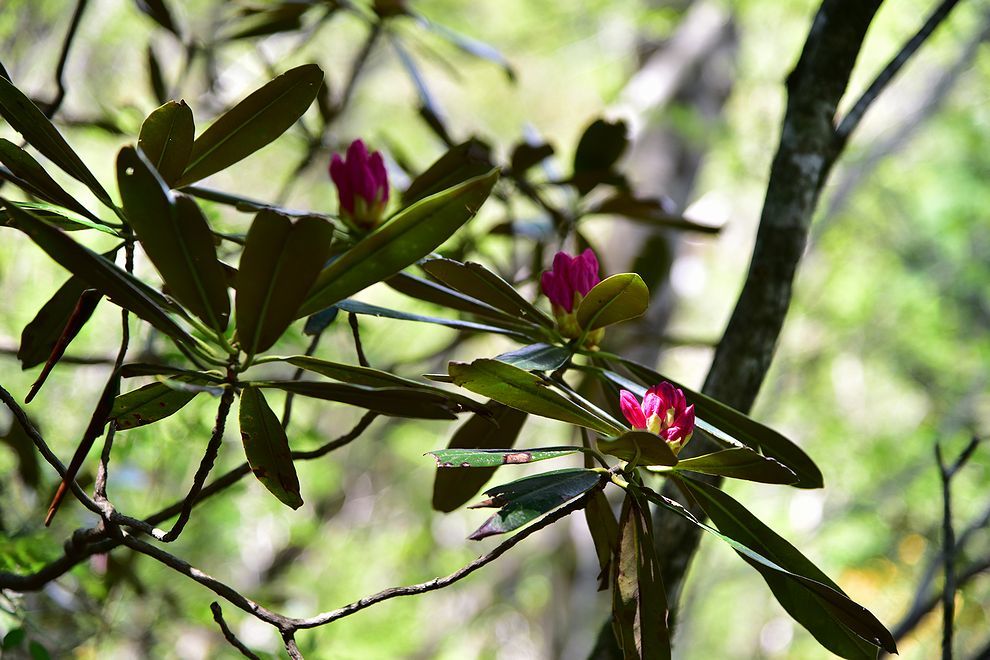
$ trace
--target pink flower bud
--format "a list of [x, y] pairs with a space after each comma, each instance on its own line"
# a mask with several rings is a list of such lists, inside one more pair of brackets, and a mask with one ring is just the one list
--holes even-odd
[[574, 258], [561, 251], [554, 256], [552, 269], [543, 273], [541, 277], [541, 289], [554, 306], [561, 307], [564, 312], [571, 313], [583, 297], [600, 281], [598, 259], [590, 248]]
[[329, 167], [330, 176], [338, 191], [341, 217], [351, 225], [364, 230], [373, 228], [381, 222], [389, 196], [389, 188], [387, 175], [381, 153], [376, 151], [369, 154], [363, 142], [359, 139], [352, 142], [347, 150], [346, 158], [341, 158], [339, 154], [334, 154]]
[[641, 404], [634, 394], [626, 390], [620, 391], [620, 407], [627, 420], [634, 429], [644, 430], [657, 435], [664, 439], [676, 454], [692, 437], [695, 425], [694, 405], [688, 405], [683, 391], [669, 382], [665, 381], [648, 389]]

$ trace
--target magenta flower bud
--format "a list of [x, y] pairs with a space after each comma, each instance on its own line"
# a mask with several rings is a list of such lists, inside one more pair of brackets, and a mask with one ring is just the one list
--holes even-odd
[[620, 407], [623, 414], [634, 429], [644, 430], [657, 435], [664, 439], [675, 454], [689, 441], [693, 434], [695, 423], [694, 405], [688, 405], [683, 391], [669, 382], [665, 381], [648, 389], [641, 403], [633, 393], [626, 390], [620, 391]]
[[[564, 337], [577, 338], [581, 336], [583, 331], [577, 322], [576, 311], [584, 297], [600, 280], [598, 259], [591, 249], [587, 249], [581, 254], [574, 258], [563, 252], [559, 252], [554, 256], [552, 269], [543, 273], [540, 281], [542, 291], [551, 302], [558, 329]], [[604, 329], [597, 329], [587, 334], [585, 344], [588, 348], [594, 348], [601, 340], [604, 334]]]
[[330, 176], [338, 191], [341, 218], [357, 229], [367, 230], [372, 229], [381, 222], [389, 197], [388, 179], [381, 153], [376, 151], [369, 154], [363, 142], [359, 139], [352, 142], [346, 153], [346, 158], [341, 158], [339, 154], [334, 154], [329, 167]]

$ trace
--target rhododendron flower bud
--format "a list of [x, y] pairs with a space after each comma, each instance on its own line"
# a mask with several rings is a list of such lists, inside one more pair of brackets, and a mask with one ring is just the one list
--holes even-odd
[[[558, 328], [564, 337], [577, 338], [583, 333], [576, 319], [576, 311], [584, 297], [600, 280], [598, 259], [590, 248], [574, 258], [564, 252], [559, 252], [554, 256], [552, 269], [543, 273], [540, 280], [542, 291], [551, 302], [554, 315], [557, 321]], [[603, 328], [589, 333], [587, 340], [589, 346], [597, 345], [603, 335]]]
[[341, 158], [339, 154], [334, 154], [329, 167], [330, 176], [338, 191], [341, 218], [356, 229], [366, 230], [374, 228], [381, 222], [389, 197], [389, 188], [388, 179], [381, 153], [376, 151], [369, 154], [363, 142], [359, 139], [352, 142], [346, 153], [346, 158]]
[[625, 390], [620, 391], [620, 406], [624, 415], [634, 429], [643, 430], [656, 434], [665, 440], [675, 454], [689, 441], [693, 434], [695, 423], [694, 405], [688, 405], [683, 391], [669, 382], [665, 381], [648, 389], [641, 404], [633, 392]]

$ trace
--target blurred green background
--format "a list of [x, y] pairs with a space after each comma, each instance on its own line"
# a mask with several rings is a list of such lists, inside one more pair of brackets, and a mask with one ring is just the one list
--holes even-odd
[[[814, 492], [734, 483], [728, 491], [792, 542], [893, 630], [906, 615], [939, 548], [942, 497], [932, 448], [939, 439], [952, 457], [973, 434], [990, 431], [990, 296], [990, 107], [989, 4], [964, 2], [874, 106], [826, 188], [775, 361], [753, 415], [799, 442], [822, 466], [827, 488]], [[515, 83], [494, 63], [466, 55], [410, 20], [399, 30], [457, 141], [478, 134], [504, 157], [528, 130], [549, 141], [566, 164], [584, 127], [598, 115], [629, 120], [635, 142], [621, 169], [644, 190], [669, 196], [697, 221], [725, 225], [719, 236], [663, 235], [611, 216], [587, 221], [609, 271], [654, 267], [670, 250], [669, 277], [648, 321], [613, 336], [614, 347], [657, 361], [662, 373], [699, 387], [744, 278], [783, 111], [785, 77], [796, 60], [818, 2], [761, 0], [673, 2], [420, 0], [412, 6], [431, 20], [499, 48], [515, 69]], [[305, 507], [291, 512], [249, 479], [199, 508], [173, 552], [260, 602], [297, 617], [337, 607], [380, 589], [449, 573], [498, 543], [465, 539], [487, 514], [467, 509], [444, 515], [430, 511], [434, 462], [422, 453], [445, 446], [455, 424], [378, 419], [356, 443], [299, 468]], [[441, 592], [390, 601], [298, 637], [301, 651], [312, 658], [583, 658], [609, 608], [608, 595], [594, 592], [597, 563], [583, 518], [576, 514], [531, 538], [479, 573]], [[105, 565], [85, 563], [39, 593], [0, 597], [0, 633], [22, 626], [55, 657], [235, 658], [215, 627], [208, 606], [214, 595], [148, 559], [116, 551]], [[156, 104], [148, 79], [145, 51], [151, 43], [169, 81], [181, 70], [181, 45], [127, 1], [92, 0], [65, 70], [68, 94], [57, 120], [100, 180], [111, 184], [113, 157]], [[325, 170], [331, 153], [358, 137], [421, 170], [445, 149], [416, 113], [416, 90], [387, 42], [372, 51], [352, 102], [309, 167], [292, 173], [306, 143], [296, 131], [210, 181], [210, 186], [296, 207], [335, 213], [337, 203]], [[818, 658], [828, 654], [775, 603], [759, 576], [724, 548], [704, 541], [691, 569], [675, 644], [678, 658]], [[318, 28], [224, 43], [210, 62], [217, 86], [209, 90], [202, 65], [174, 86], [204, 127], [211, 116], [280, 71], [310, 60], [324, 67], [331, 90], [342, 90], [368, 29], [365, 22], [343, 12]], [[202, 397], [163, 423], [122, 433], [115, 445], [110, 490], [117, 507], [135, 515], [154, 511], [185, 493], [212, 425], [216, 401]], [[0, 570], [27, 572], [55, 557], [72, 529], [92, 524], [91, 516], [73, 502], [48, 530], [40, 526], [55, 478], [43, 464], [38, 482], [10, 448], [0, 445]], [[963, 659], [986, 653], [990, 620], [988, 452], [984, 446], [953, 482], [957, 531], [973, 528], [958, 566], [980, 568], [957, 596], [957, 650]], [[13, 355], [22, 329], [67, 276], [20, 233], [3, 227], [0, 231], [0, 384], [22, 398], [38, 371], [22, 372]], [[63, 0], [4, 0], [0, 7], [0, 60], [20, 88], [42, 100], [54, 94], [53, 73], [74, 3]], [[71, 454], [106, 378], [106, 366], [62, 366], [27, 410], [61, 457]], [[456, 336], [450, 329], [362, 317], [363, 343], [371, 363], [411, 377], [443, 368], [433, 354]], [[932, 3], [903, 0], [887, 3], [871, 29], [851, 87], [858, 92], [916, 28]], [[297, 401], [291, 446], [306, 450], [347, 431], [361, 415], [347, 406]], [[183, 29], [203, 42], [218, 36], [244, 3], [171, 2]], [[111, 358], [120, 317], [105, 301], [68, 354]], [[490, 204], [470, 227], [482, 259], [505, 260], [529, 249], [486, 231], [506, 218]], [[898, 641], [904, 659], [936, 656], [941, 623], [936, 608]], [[228, 606], [224, 613], [241, 639], [257, 652], [284, 653], [272, 629]], [[562, 424], [528, 423], [519, 446], [569, 444]], [[353, 361], [349, 329], [338, 320], [317, 355]], [[511, 347], [503, 340], [473, 339], [456, 348], [455, 359], [491, 355]], [[251, 216], [205, 204], [210, 220], [227, 231], [244, 232]], [[370, 302], [436, 312], [380, 286], [359, 296]], [[236, 432], [227, 433], [220, 469], [243, 461]], [[302, 352], [307, 340], [297, 331], [280, 352]], [[155, 341], [142, 326], [132, 345]], [[524, 221], [537, 210], [522, 207], [513, 218]], [[87, 200], [78, 183], [57, 177]], [[937, 574], [922, 602], [942, 583]], [[86, 236], [94, 249], [110, 243]]]

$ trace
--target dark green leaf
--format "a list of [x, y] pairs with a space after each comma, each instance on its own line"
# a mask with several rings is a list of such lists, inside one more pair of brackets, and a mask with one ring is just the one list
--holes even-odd
[[[101, 221], [93, 221], [88, 217], [57, 205], [41, 202], [16, 201], [12, 203], [22, 209], [32, 213], [39, 219], [54, 227], [67, 231], [77, 231], [87, 229], [92, 229], [117, 238], [122, 237], [119, 233]], [[8, 213], [0, 212], [0, 224], [12, 226], [13, 222]]]
[[520, 326], [520, 320], [509, 315], [483, 302], [458, 292], [446, 286], [404, 272], [400, 272], [384, 281], [387, 286], [408, 296], [455, 310], [461, 311], [490, 319], [501, 327], [515, 328]]
[[186, 405], [196, 396], [197, 392], [172, 387], [162, 382], [155, 382], [116, 397], [109, 418], [116, 420], [118, 429], [125, 430], [153, 423], [172, 415]]
[[135, 3], [139, 10], [149, 16], [162, 27], [176, 35], [182, 41], [182, 34], [178, 29], [171, 12], [165, 0], [135, 0]]
[[668, 211], [667, 206], [661, 198], [637, 198], [625, 192], [620, 192], [594, 205], [587, 210], [587, 215], [602, 214], [619, 215], [647, 225], [659, 227], [668, 227], [674, 229], [692, 231], [708, 234], [716, 234], [720, 232], [721, 226], [700, 224]]
[[194, 140], [195, 129], [192, 111], [186, 103], [181, 101], [169, 101], [151, 113], [143, 123], [140, 132], [138, 146], [166, 183], [171, 186], [177, 181], [182, 174], [189, 160]]
[[506, 464], [521, 464], [535, 462], [573, 454], [581, 451], [581, 447], [550, 447], [525, 450], [501, 449], [472, 449], [454, 448], [427, 452], [435, 458], [438, 468], [486, 468], [495, 467]]
[[85, 289], [80, 295], [68, 317], [47, 359], [44, 367], [35, 381], [25, 399], [25, 403], [30, 403], [40, 390], [52, 370], [64, 354], [65, 350], [92, 315], [103, 295], [93, 289]]
[[518, 319], [525, 319], [547, 328], [552, 328], [556, 325], [552, 319], [532, 305], [524, 298], [506, 281], [480, 264], [472, 262], [461, 263], [450, 259], [432, 259], [422, 264], [423, 269], [430, 275], [453, 289], [484, 302]]
[[117, 176], [124, 210], [146, 253], [161, 275], [175, 298], [211, 327], [220, 331], [225, 330], [229, 321], [230, 307], [223, 270], [218, 260], [209, 225], [192, 198], [184, 196], [176, 198], [143, 153], [131, 147], [124, 147], [117, 157]]
[[850, 599], [819, 569], [795, 548], [721, 490], [691, 479], [680, 479], [679, 483], [690, 493], [717, 527], [718, 531], [698, 521], [678, 504], [643, 488], [652, 501], [686, 518], [728, 543], [751, 565], [760, 572], [785, 610], [812, 633], [821, 644], [841, 657], [857, 659], [876, 658], [878, 646], [896, 654], [895, 641], [883, 625], [869, 611]]
[[308, 317], [304, 325], [303, 334], [310, 336], [314, 336], [323, 332], [336, 319], [339, 314], [340, 309], [336, 306], [331, 306]]
[[23, 330], [17, 357], [21, 361], [22, 369], [28, 369], [46, 361], [51, 354], [74, 312], [81, 295], [88, 287], [79, 277], [73, 276], [68, 279], [45, 304]]
[[62, 188], [33, 157], [16, 145], [5, 139], [0, 138], [0, 161], [19, 179], [29, 187], [28, 192], [44, 200], [71, 210], [92, 220], [99, 221], [99, 218], [94, 215]]
[[50, 660], [51, 656], [45, 646], [36, 640], [31, 640], [28, 645], [28, 650], [32, 660]]
[[667, 466], [675, 466], [678, 462], [677, 458], [664, 440], [657, 435], [644, 431], [635, 430], [629, 431], [614, 439], [603, 440], [598, 443], [598, 449], [602, 452], [619, 458], [625, 461], [631, 461], [636, 460], [636, 464], [648, 466], [654, 465]]
[[[487, 406], [490, 412], [487, 416], [477, 413], [472, 415], [460, 426], [451, 439], [448, 448], [479, 449], [502, 447], [513, 448], [528, 414], [496, 402], [488, 401]], [[433, 508], [438, 511], [449, 512], [458, 508], [470, 500], [490, 478], [497, 467], [468, 470], [438, 470], [435, 476], [432, 501]]]
[[506, 353], [498, 355], [495, 359], [528, 371], [554, 371], [566, 363], [571, 354], [567, 348], [541, 343], [537, 343]]
[[194, 344], [195, 340], [165, 312], [158, 302], [149, 295], [150, 288], [99, 255], [80, 245], [59, 230], [52, 227], [0, 197], [0, 201], [11, 215], [17, 228], [26, 234], [58, 263], [107, 296], [115, 303], [131, 311], [180, 343], [188, 346]]
[[455, 187], [426, 198], [407, 208], [363, 239], [324, 269], [299, 313], [302, 317], [320, 310], [344, 299], [375, 283], [391, 276], [425, 256], [441, 245], [459, 228], [476, 214], [489, 195], [498, 177], [497, 170], [486, 175], [471, 179]]
[[306, 111], [314, 99], [323, 79], [323, 71], [314, 64], [306, 64], [292, 69], [280, 75], [248, 96], [220, 117], [194, 142], [188, 165], [176, 186], [184, 186], [220, 171], [252, 154], [276, 139], [297, 121]]
[[299, 218], [294, 222], [288, 217], [270, 210], [262, 210], [256, 216], [249, 230], [238, 273], [236, 300], [237, 333], [242, 349], [250, 355], [266, 350], [272, 346], [299, 315], [298, 310], [314, 283], [329, 254], [333, 231], [331, 225], [325, 221], [314, 217]]
[[489, 173], [493, 167], [489, 145], [473, 138], [468, 141], [453, 147], [425, 171], [414, 179], [402, 196], [403, 204], [407, 206], [427, 197], [451, 188], [471, 178]]
[[0, 115], [35, 148], [64, 171], [86, 185], [104, 204], [113, 207], [110, 197], [76, 153], [70, 147], [55, 127], [38, 107], [6, 78], [0, 76]]
[[195, 371], [168, 366], [145, 363], [129, 363], [123, 365], [120, 373], [123, 378], [164, 375], [171, 376], [182, 376], [184, 382], [196, 382], [218, 384], [222, 384], [227, 381], [220, 372], [211, 372]]
[[303, 503], [300, 492], [300, 488], [287, 438], [279, 420], [268, 405], [261, 391], [255, 387], [249, 386], [242, 390], [239, 416], [241, 436], [247, 459], [253, 473], [264, 486], [282, 502], [294, 509], [298, 509]]
[[149, 43], [146, 52], [146, 63], [148, 74], [148, 80], [151, 91], [155, 99], [158, 103], [163, 104], [168, 100], [168, 88], [160, 62], [151, 43]]
[[305, 12], [313, 6], [310, 2], [284, 2], [274, 7], [261, 10], [246, 9], [241, 11], [246, 15], [238, 21], [235, 26], [229, 33], [225, 33], [221, 38], [225, 40], [232, 40], [259, 37], [282, 32], [299, 30], [302, 25], [302, 18]]
[[737, 447], [695, 457], [682, 459], [673, 469], [696, 472], [764, 483], [779, 484], [793, 484], [797, 478], [793, 472], [775, 460], [764, 456], [747, 448]]
[[17, 627], [8, 631], [4, 637], [0, 648], [5, 651], [11, 651], [23, 644], [23, 643], [26, 638], [26, 633], [23, 627]]
[[469, 332], [484, 332], [509, 336], [524, 341], [531, 339], [527, 335], [513, 329], [461, 320], [426, 316], [414, 314], [368, 304], [353, 300], [344, 300], [333, 306], [347, 312], [384, 318], [436, 324]]
[[[716, 400], [657, 373], [651, 369], [624, 358], [622, 362], [643, 385], [651, 386], [666, 380], [683, 390], [689, 402], [695, 405], [697, 423], [698, 427], [717, 436], [725, 436], [777, 460], [796, 474], [799, 480], [793, 486], [800, 488], [820, 488], [824, 485], [821, 471], [802, 449], [779, 433], [726, 405]], [[606, 377], [615, 382], [619, 382], [611, 372], [605, 372]]]
[[303, 381], [260, 381], [252, 384], [259, 387], [276, 388], [303, 396], [343, 403], [364, 408], [386, 415], [422, 419], [457, 419], [454, 413], [463, 409], [461, 405], [438, 393], [417, 389], [392, 387], [374, 388], [355, 384]]
[[634, 489], [628, 489], [618, 524], [618, 536], [615, 560], [612, 567], [613, 629], [624, 658], [669, 660], [671, 653], [669, 634], [667, 626], [667, 601], [652, 533], [652, 524], [648, 505]]
[[577, 322], [583, 329], [592, 330], [641, 316], [646, 310], [649, 304], [650, 294], [649, 290], [640, 276], [634, 273], [623, 273], [610, 276], [593, 287], [583, 299], [577, 311]]
[[613, 511], [604, 492], [599, 491], [590, 497], [584, 511], [587, 524], [594, 543], [600, 567], [600, 572], [598, 576], [598, 591], [609, 589], [611, 563], [613, 555], [617, 552], [618, 534], [618, 525]]
[[511, 167], [514, 174], [521, 175], [527, 170], [554, 154], [554, 148], [548, 143], [532, 144], [524, 142], [519, 144], [513, 149], [511, 157]]
[[598, 183], [605, 179], [628, 146], [627, 125], [622, 121], [612, 123], [597, 118], [585, 131], [579, 141], [575, 154], [574, 162], [575, 184], [582, 195], [587, 193]]
[[578, 425], [609, 435], [621, 434], [625, 429], [601, 416], [600, 411], [593, 411], [579, 405], [550, 389], [543, 380], [529, 372], [496, 360], [480, 359], [469, 363], [450, 362], [448, 370], [455, 383], [467, 389], [522, 411]]
[[486, 491], [491, 498], [472, 507], [501, 507], [499, 511], [491, 517], [468, 538], [479, 541], [486, 537], [511, 531], [531, 521], [595, 487], [603, 477], [601, 473], [583, 468], [575, 468], [555, 471], [524, 478]]

